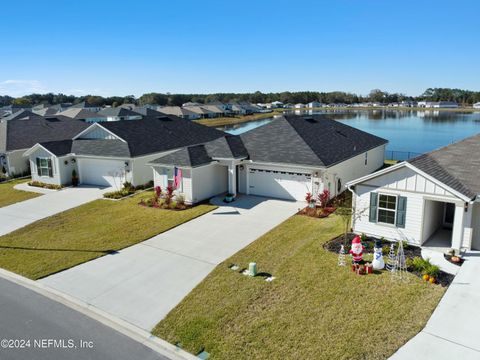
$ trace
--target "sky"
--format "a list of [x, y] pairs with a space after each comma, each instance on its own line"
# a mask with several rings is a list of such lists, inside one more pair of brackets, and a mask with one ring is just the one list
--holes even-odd
[[139, 0], [127, 2], [105, 0], [59, 1], [55, 0], [41, 1], [2, 1], [0, 28], [0, 95], [20, 96], [31, 93], [60, 92], [77, 96], [91, 94], [106, 96], [140, 95], [147, 92], [182, 93], [312, 91], [346, 91], [364, 95], [373, 89], [419, 96], [427, 87], [450, 87], [480, 91], [480, 52], [479, 1], [431, 1], [339, 0], [335, 1], [233, 0], [211, 1], [153, 1]]

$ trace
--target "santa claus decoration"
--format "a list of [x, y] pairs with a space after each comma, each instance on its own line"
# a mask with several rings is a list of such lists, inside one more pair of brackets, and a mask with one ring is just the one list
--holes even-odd
[[363, 253], [364, 247], [361, 242], [360, 236], [356, 235], [358, 236], [355, 236], [353, 240], [352, 239], [351, 250], [348, 252], [352, 255], [353, 261], [354, 263], [358, 263], [362, 261], [363, 257]]

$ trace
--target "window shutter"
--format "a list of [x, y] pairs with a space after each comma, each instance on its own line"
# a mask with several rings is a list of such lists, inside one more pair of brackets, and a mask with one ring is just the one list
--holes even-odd
[[370, 195], [370, 202], [369, 217], [369, 221], [372, 222], [377, 222], [377, 210], [378, 198], [378, 194], [374, 192], [371, 192]]
[[41, 176], [40, 167], [40, 158], [37, 157], [36, 159], [36, 163], [37, 171], [38, 176]]
[[50, 159], [47, 160], [48, 167], [49, 177], [53, 177], [53, 173], [52, 160]]
[[400, 228], [405, 228], [406, 216], [406, 208], [407, 198], [405, 197], [399, 196], [398, 198], [397, 211], [396, 225]]

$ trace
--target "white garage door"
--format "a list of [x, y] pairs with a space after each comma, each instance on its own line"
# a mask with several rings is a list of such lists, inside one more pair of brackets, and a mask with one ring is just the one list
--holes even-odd
[[124, 177], [124, 162], [117, 160], [82, 159], [78, 159], [78, 165], [80, 181], [82, 184], [102, 186], [103, 187], [112, 187], [120, 188], [125, 180]]
[[307, 192], [311, 192], [311, 174], [295, 172], [249, 168], [249, 194], [291, 200], [304, 200]]

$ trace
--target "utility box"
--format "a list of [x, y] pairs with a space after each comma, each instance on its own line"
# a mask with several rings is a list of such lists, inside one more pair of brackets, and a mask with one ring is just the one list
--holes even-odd
[[257, 274], [257, 264], [255, 262], [251, 262], [250, 264], [249, 262], [249, 275], [252, 276], [256, 276]]

